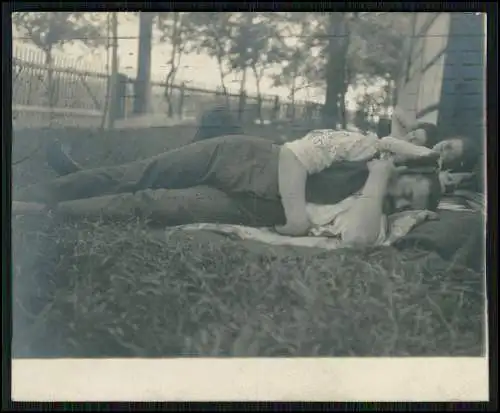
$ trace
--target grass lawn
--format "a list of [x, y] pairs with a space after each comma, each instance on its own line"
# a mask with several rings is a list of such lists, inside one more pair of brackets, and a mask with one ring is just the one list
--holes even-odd
[[[135, 220], [125, 223], [81, 222], [60, 222], [55, 218], [13, 217], [14, 338], [12, 355], [20, 357], [76, 357], [261, 356], [477, 356], [483, 353], [484, 315], [483, 275], [421, 251], [400, 252], [388, 247], [363, 250], [324, 251], [306, 248], [274, 247], [253, 242], [234, 241], [212, 233], [166, 233], [161, 229], [151, 230], [145, 223]], [[80, 145], [84, 148], [76, 158], [83, 163], [110, 164], [139, 158], [133, 149], [124, 154], [129, 146], [100, 140], [102, 146], [94, 148], [95, 141], [81, 139]], [[50, 178], [50, 173], [36, 157], [18, 166], [14, 173], [14, 183], [18, 185]], [[28, 140], [18, 146], [19, 156], [32, 144]], [[158, 147], [142, 143], [143, 147], [158, 153]], [[105, 153], [110, 159], [99, 160], [98, 153]]]
[[14, 354], [20, 356], [72, 357], [239, 356], [386, 356], [480, 355], [482, 349], [482, 276], [471, 271], [445, 263], [436, 256], [415, 262], [415, 256], [406, 256], [390, 247], [363, 251], [343, 250], [328, 252], [309, 249], [264, 246], [254, 243], [233, 241], [211, 233], [189, 234], [176, 232], [166, 235], [162, 230], [150, 231], [144, 223], [104, 224], [96, 222], [60, 223], [50, 219], [19, 217], [13, 223], [14, 271]]

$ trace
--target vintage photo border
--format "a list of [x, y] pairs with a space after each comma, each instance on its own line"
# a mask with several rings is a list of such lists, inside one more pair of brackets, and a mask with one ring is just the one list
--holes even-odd
[[[10, 226], [11, 200], [10, 156], [11, 152], [11, 66], [12, 32], [9, 3], [2, 3], [2, 95], [4, 100], [2, 109], [2, 288], [3, 400], [22, 401], [258, 401], [429, 401], [484, 401], [496, 399], [489, 389], [496, 391], [497, 305], [496, 256], [497, 246], [497, 104], [497, 21], [496, 6], [481, 6], [488, 11], [487, 28], [488, 73], [487, 98], [488, 125], [487, 162], [488, 204], [486, 263], [488, 338], [490, 345], [489, 357], [467, 358], [382, 358], [236, 359], [32, 359], [10, 360], [10, 338], [12, 334], [11, 301], [11, 230]], [[410, 3], [410, 9], [428, 10], [423, 2]], [[471, 3], [465, 3], [457, 12], [472, 7]], [[99, 2], [100, 11], [106, 10], [109, 6]], [[444, 10], [440, 3], [433, 3], [439, 11]]]

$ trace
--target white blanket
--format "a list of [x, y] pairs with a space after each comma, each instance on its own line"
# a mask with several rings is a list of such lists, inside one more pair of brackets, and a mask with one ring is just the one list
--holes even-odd
[[[338, 219], [346, 210], [354, 198], [349, 198], [337, 205], [323, 205], [307, 204], [308, 214], [313, 226], [308, 235], [301, 237], [295, 237], [280, 235], [274, 229], [265, 227], [257, 228], [247, 226], [237, 225], [206, 223], [190, 224], [169, 228], [168, 231], [195, 231], [204, 230], [226, 235], [238, 240], [254, 240], [273, 245], [282, 245], [312, 247], [322, 248], [328, 250], [332, 250], [347, 246], [341, 242], [340, 234], [342, 230], [342, 219]], [[382, 222], [381, 235], [375, 245], [390, 245], [405, 235], [417, 225], [425, 221], [437, 218], [437, 213], [420, 209], [419, 211], [407, 211], [389, 216], [387, 221]]]

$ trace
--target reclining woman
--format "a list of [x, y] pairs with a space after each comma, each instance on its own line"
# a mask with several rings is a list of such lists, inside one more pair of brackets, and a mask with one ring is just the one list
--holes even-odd
[[[405, 156], [427, 156], [430, 150], [390, 139], [378, 141], [375, 146], [362, 134], [316, 130], [300, 140], [281, 146], [265, 139], [242, 135], [231, 135], [198, 141], [151, 158], [117, 166], [77, 171], [44, 184], [21, 189], [14, 195], [17, 201], [41, 202], [53, 207], [65, 201], [104, 197], [110, 202], [120, 194], [134, 192], [139, 198], [148, 190], [177, 190], [204, 185], [216, 188], [234, 197], [245, 196], [248, 203], [272, 203], [275, 212], [272, 223], [279, 233], [287, 235], [304, 235], [311, 228], [306, 209], [306, 202], [321, 204], [336, 204], [353, 195], [358, 195], [343, 213], [342, 238], [344, 242], [364, 245], [375, 243], [380, 237], [384, 214], [405, 209], [436, 209], [440, 198], [440, 185], [435, 171], [423, 173], [397, 168], [392, 159], [373, 159], [379, 151], [406, 149]], [[198, 217], [192, 216], [192, 222], [197, 222]]]
[[[429, 151], [413, 149], [408, 146], [402, 146], [394, 147], [394, 138], [398, 138], [418, 146], [429, 148], [440, 155], [437, 160], [442, 171], [457, 172], [468, 172], [473, 169], [479, 155], [477, 145], [470, 139], [459, 136], [444, 140], [440, 140], [437, 127], [433, 123], [415, 121], [401, 107], [396, 107], [392, 120], [392, 128], [388, 125], [377, 132], [377, 137], [384, 141], [382, 145], [374, 141], [375, 135], [367, 136], [372, 139], [371, 145], [381, 150], [387, 150], [391, 152], [405, 153], [407, 156], [400, 157], [399, 160], [431, 156], [422, 163], [425, 164], [433, 158]], [[231, 115], [230, 111], [223, 105], [219, 105], [203, 113], [200, 119], [199, 126], [193, 141], [197, 141], [225, 135], [240, 135], [244, 133], [242, 127]], [[339, 133], [333, 130], [322, 130], [323, 133], [329, 132], [329, 138], [346, 136], [351, 137], [352, 133]], [[423, 164], [418, 161], [414, 164]], [[342, 147], [342, 141], [338, 144]]]
[[[470, 186], [471, 181], [478, 177], [478, 172], [482, 166], [478, 164], [480, 157], [481, 149], [477, 142], [469, 138], [462, 136], [457, 136], [450, 138], [441, 140], [438, 135], [436, 126], [429, 123], [415, 121], [411, 116], [399, 107], [397, 107], [394, 112], [392, 120], [391, 136], [398, 137], [404, 137], [413, 143], [419, 145], [423, 145], [432, 149], [439, 154], [440, 181], [444, 192], [453, 192], [453, 190], [465, 186]], [[388, 133], [387, 127], [384, 131], [384, 133]], [[410, 131], [414, 136], [409, 137]]]

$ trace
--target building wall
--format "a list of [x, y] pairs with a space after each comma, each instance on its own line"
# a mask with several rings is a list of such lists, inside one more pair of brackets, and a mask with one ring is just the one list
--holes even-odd
[[406, 110], [418, 120], [436, 123], [444, 136], [450, 136], [454, 134], [464, 134], [483, 143], [485, 128], [485, 49], [485, 16], [473, 13], [456, 12], [458, 13], [414, 13], [412, 32], [409, 36], [405, 53], [403, 74], [399, 84], [397, 104]]
[[398, 104], [415, 118], [420, 120], [434, 123], [438, 122], [439, 112], [438, 108], [441, 96], [441, 92], [445, 70], [445, 55], [448, 42], [451, 19], [450, 13], [414, 13], [413, 28], [407, 42], [405, 65], [398, 93]]
[[460, 134], [477, 140], [482, 144], [485, 140], [486, 112], [486, 41], [485, 16], [472, 13], [454, 13], [450, 30], [450, 38], [446, 58], [444, 78], [441, 93], [441, 108], [439, 116], [439, 126], [445, 136]]

